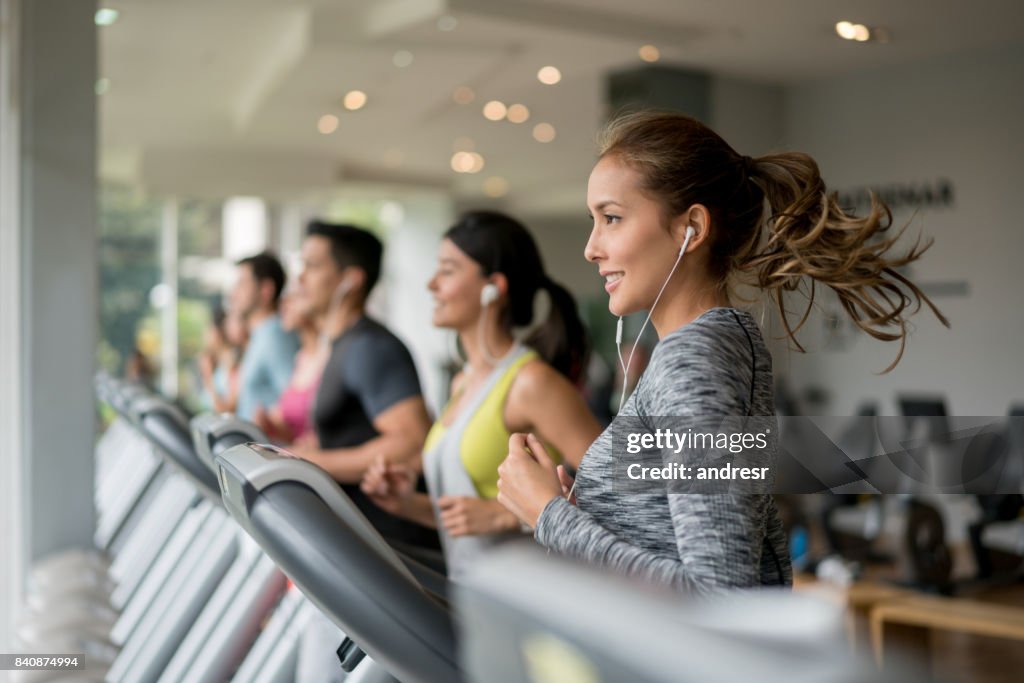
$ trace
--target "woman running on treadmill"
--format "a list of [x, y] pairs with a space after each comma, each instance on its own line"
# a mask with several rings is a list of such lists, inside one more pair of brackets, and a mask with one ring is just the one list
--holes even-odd
[[254, 414], [253, 421], [269, 438], [278, 443], [290, 444], [306, 437], [312, 432], [312, 405], [319, 386], [327, 356], [327, 349], [321, 340], [308, 298], [301, 291], [299, 286], [293, 286], [282, 294], [279, 306], [282, 327], [285, 331], [298, 335], [300, 347], [296, 355], [291, 379], [275, 405], [268, 410], [258, 405]]
[[[438, 269], [428, 285], [435, 298], [434, 325], [455, 330], [467, 358], [464, 369], [452, 379], [451, 399], [429, 433], [424, 447], [423, 468], [430, 495], [414, 492], [415, 472], [405, 467], [378, 462], [365, 476], [362, 489], [385, 511], [440, 530], [450, 577], [457, 579], [478, 554], [494, 543], [523, 535], [518, 519], [497, 502], [497, 468], [506, 456], [511, 432], [531, 431], [574, 465], [601, 430], [574, 384], [579, 380], [586, 358], [585, 334], [571, 295], [546, 275], [535, 241], [519, 222], [497, 212], [470, 212], [447, 232], [440, 246]], [[544, 297], [550, 302], [547, 318], [534, 326], [534, 310]], [[529, 326], [533, 331], [516, 332]]]
[[[850, 216], [827, 191], [815, 160], [803, 153], [777, 153], [754, 159], [741, 155], [702, 123], [681, 114], [640, 112], [610, 123], [589, 181], [587, 200], [594, 224], [584, 253], [606, 281], [610, 311], [618, 317], [646, 310], [660, 340], [637, 387], [620, 408], [620, 418], [774, 416], [772, 361], [757, 324], [749, 314], [733, 307], [734, 284], [746, 282], [776, 301], [788, 337], [801, 349], [783, 306], [785, 294], [807, 285], [809, 313], [816, 283], [830, 287], [855, 324], [876, 339], [901, 342], [892, 369], [905, 349], [908, 316], [925, 303], [944, 324], [949, 324], [924, 293], [896, 270], [918, 259], [928, 246], [917, 242], [903, 257], [888, 254], [902, 233], [886, 235], [892, 217], [887, 207], [876, 200], [865, 217]], [[514, 434], [500, 472], [498, 500], [534, 531], [536, 539], [547, 548], [636, 577], [698, 594], [726, 588], [792, 584], [786, 540], [773, 499], [767, 493], [670, 494], [662, 481], [628, 494], [614, 487], [612, 436], [619, 418], [588, 449], [574, 482], [555, 466], [542, 442], [531, 434]]]

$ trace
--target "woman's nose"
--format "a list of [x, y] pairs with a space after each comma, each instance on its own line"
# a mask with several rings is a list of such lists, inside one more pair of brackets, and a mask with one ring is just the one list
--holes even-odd
[[591, 262], [596, 262], [602, 257], [596, 228], [594, 228], [589, 237], [584, 250], [584, 255], [587, 260]]

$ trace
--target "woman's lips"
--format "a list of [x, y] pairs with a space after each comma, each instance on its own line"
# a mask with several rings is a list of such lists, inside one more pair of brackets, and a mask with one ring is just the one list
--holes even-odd
[[622, 272], [613, 272], [605, 275], [606, 282], [605, 287], [606, 292], [610, 294], [617, 288], [622, 280], [623, 276]]

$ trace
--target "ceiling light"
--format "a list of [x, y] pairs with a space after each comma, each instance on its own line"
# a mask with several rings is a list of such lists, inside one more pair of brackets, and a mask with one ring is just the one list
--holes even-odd
[[835, 26], [836, 33], [842, 38], [846, 40], [853, 40], [855, 34], [854, 23], [847, 21], [840, 21]]
[[506, 105], [499, 101], [494, 100], [487, 102], [483, 109], [483, 114], [488, 120], [495, 121], [499, 121], [506, 117], [507, 110]]
[[642, 46], [639, 50], [639, 55], [643, 61], [651, 63], [659, 61], [660, 56], [660, 52], [656, 46], [648, 44]]
[[110, 26], [117, 21], [119, 14], [118, 10], [110, 8], [101, 8], [96, 11], [94, 18], [94, 21], [97, 26]]
[[555, 139], [556, 135], [555, 127], [548, 123], [538, 123], [533, 129], [533, 136], [536, 141], [543, 143], [548, 143]]
[[538, 72], [537, 77], [540, 82], [546, 85], [553, 85], [558, 83], [561, 79], [561, 73], [555, 66], [543, 66]]
[[472, 164], [472, 160], [469, 152], [460, 151], [453, 154], [450, 163], [452, 169], [456, 172], [461, 173], [465, 173]]
[[507, 115], [508, 120], [513, 123], [522, 123], [528, 120], [530, 115], [529, 109], [525, 105], [519, 104], [513, 104], [508, 108]]
[[499, 198], [507, 194], [509, 187], [507, 180], [499, 176], [493, 176], [485, 179], [483, 186], [484, 193], [488, 196], [494, 198]]
[[400, 50], [394, 54], [392, 59], [393, 65], [399, 68], [405, 68], [412, 64], [414, 57], [412, 53], [406, 50]]
[[317, 127], [320, 133], [325, 135], [330, 134], [336, 131], [339, 125], [339, 120], [337, 116], [331, 114], [327, 114], [320, 117], [318, 121]]
[[465, 86], [459, 86], [454, 91], [452, 97], [455, 102], [463, 105], [471, 103], [475, 98], [475, 93], [472, 88]]
[[346, 109], [354, 111], [362, 108], [367, 103], [367, 96], [364, 92], [357, 90], [353, 90], [345, 94], [343, 103]]
[[889, 42], [889, 35], [887, 30], [881, 27], [869, 27], [863, 24], [855, 23], [844, 20], [836, 23], [835, 30], [838, 36], [846, 40], [861, 42]]
[[105, 77], [98, 79], [95, 83], [95, 95], [102, 95], [108, 92], [110, 85], [110, 79]]
[[450, 15], [445, 15], [438, 18], [437, 25], [438, 29], [442, 31], [451, 31], [455, 29], [458, 23], [456, 18]]
[[451, 162], [451, 168], [458, 173], [476, 173], [483, 169], [484, 165], [484, 160], [482, 156], [475, 152], [460, 151], [452, 155]]

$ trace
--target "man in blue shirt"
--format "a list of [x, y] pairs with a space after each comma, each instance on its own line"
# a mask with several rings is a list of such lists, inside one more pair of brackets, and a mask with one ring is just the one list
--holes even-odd
[[277, 312], [279, 298], [287, 277], [280, 262], [272, 253], [265, 252], [238, 261], [238, 277], [230, 296], [231, 306], [246, 318], [250, 337], [241, 362], [237, 415], [251, 421], [258, 407], [266, 409], [275, 405], [291, 378], [296, 353], [299, 347], [298, 338], [284, 330]]

